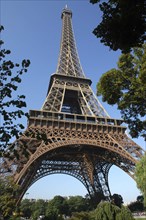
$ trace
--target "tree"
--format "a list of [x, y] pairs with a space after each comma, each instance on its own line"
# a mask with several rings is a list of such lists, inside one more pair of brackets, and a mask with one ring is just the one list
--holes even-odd
[[20, 209], [22, 213], [22, 215], [26, 218], [30, 218], [31, 216], [32, 210], [31, 212], [32, 204], [34, 203], [30, 202], [31, 201], [27, 199], [23, 199], [25, 200], [22, 200], [20, 207]]
[[134, 220], [134, 218], [131, 212], [127, 207], [123, 206], [122, 206], [120, 210], [120, 213], [117, 214], [116, 219], [117, 220]]
[[131, 212], [140, 212], [144, 211], [144, 207], [143, 202], [139, 201], [133, 201], [135, 202], [131, 202], [128, 206], [128, 208], [129, 208]]
[[31, 209], [32, 211], [32, 215], [33, 219], [37, 220], [39, 216], [44, 215], [45, 215], [45, 214], [47, 207], [47, 201], [46, 203], [43, 199], [39, 199], [32, 205]]
[[99, 203], [96, 209], [94, 214], [95, 220], [128, 220], [126, 219], [130, 220], [134, 220], [134, 219], [130, 211], [130, 210], [123, 206], [120, 209], [118, 206], [111, 204], [113, 203], [107, 202], [103, 202]]
[[90, 207], [87, 199], [86, 199], [81, 196], [70, 196], [68, 200], [67, 199], [68, 208], [69, 206], [68, 212], [69, 210], [69, 215], [71, 216], [73, 212], [77, 212], [88, 211]]
[[67, 199], [61, 196], [55, 196], [53, 199], [48, 202], [48, 205], [46, 211], [46, 215], [50, 220], [53, 219], [62, 219], [61, 215], [62, 216], [63, 215], [67, 215], [68, 213], [68, 208]]
[[138, 196], [137, 197], [137, 201], [143, 203], [144, 199], [145, 198], [141, 195], [140, 195]]
[[123, 54], [120, 57], [118, 63], [118, 69], [112, 69], [102, 75], [97, 85], [97, 95], [102, 95], [102, 100], [107, 103], [111, 105], [117, 104], [119, 110], [121, 110], [121, 115], [122, 117], [128, 125], [130, 131], [131, 137], [135, 138], [139, 136], [146, 138], [146, 123], [145, 119], [146, 107], [146, 44], [144, 44], [142, 48], [134, 48], [131, 53]]
[[0, 176], [0, 213], [4, 219], [9, 219], [12, 215], [16, 208], [16, 199], [17, 195], [19, 192], [19, 186], [16, 184], [14, 184], [13, 179], [10, 177], [4, 177]]
[[[102, 39], [99, 41], [105, 45], [111, 47], [109, 48], [113, 50], [117, 50], [119, 49], [123, 51], [121, 52], [129, 52], [132, 47], [136, 47], [141, 46], [146, 38], [145, 31], [146, 31], [145, 20], [145, 0], [128, 0], [124, 1], [122, 0], [118, 0], [110, 1], [112, 0], [108, 0], [99, 4], [100, 10], [101, 10], [103, 14], [102, 16], [102, 20], [99, 25], [95, 28], [93, 32], [96, 37]], [[90, 2], [94, 4], [100, 2], [100, 0], [90, 0]]]
[[123, 203], [123, 199], [121, 195], [117, 194], [113, 194], [111, 200], [112, 198], [112, 203], [120, 208], [121, 208], [121, 207]]
[[[17, 153], [15, 149], [13, 149], [13, 145], [9, 148], [11, 144], [11, 139], [13, 138], [18, 139], [18, 138], [21, 133], [22, 129], [24, 129], [24, 126], [20, 123], [17, 122], [18, 119], [22, 117], [28, 115], [21, 109], [26, 106], [26, 102], [24, 101], [25, 97], [24, 95], [17, 95], [15, 96], [14, 92], [16, 92], [18, 88], [17, 84], [21, 83], [21, 79], [22, 75], [23, 74], [27, 72], [27, 69], [30, 64], [30, 60], [22, 60], [22, 61], [21, 65], [10, 60], [6, 57], [12, 52], [10, 50], [4, 49], [2, 48], [0, 52], [0, 87], [1, 85], [0, 92], [0, 106], [1, 122], [2, 126], [0, 128], [0, 136], [1, 140], [0, 149], [0, 157], [4, 152], [6, 157], [6, 150], [7, 152], [7, 156], [9, 156], [8, 148], [14, 151], [15, 155], [17, 155]], [[0, 46], [2, 47], [4, 43], [1, 39], [0, 42]], [[5, 29], [3, 28], [5, 27], [1, 26], [0, 25], [0, 32]]]
[[69, 219], [72, 220], [91, 220], [92, 218], [91, 217], [91, 213], [87, 212], [76, 212], [78, 213], [73, 213], [73, 216]]
[[136, 166], [135, 175], [137, 186], [141, 191], [144, 197], [144, 205], [146, 208], [146, 152], [145, 154], [137, 164]]

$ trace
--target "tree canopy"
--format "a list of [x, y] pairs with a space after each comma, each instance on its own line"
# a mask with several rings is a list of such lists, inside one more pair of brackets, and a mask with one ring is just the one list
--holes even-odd
[[137, 186], [141, 191], [144, 197], [144, 205], [146, 208], [146, 152], [145, 154], [137, 164], [136, 167], [135, 175], [136, 179]]
[[95, 211], [95, 216], [94, 214], [95, 218], [93, 219], [98, 220], [121, 220], [123, 219], [134, 220], [134, 219], [131, 212], [130, 211], [130, 210], [123, 206], [121, 206], [121, 208], [109, 202], [101, 202], [97, 207]]
[[135, 47], [142, 46], [142, 45], [146, 39], [146, 33], [145, 35], [146, 28], [145, 23], [146, 15], [145, 0], [125, 0], [127, 1], [119, 0], [111, 0], [103, 1], [100, 3], [101, 1], [99, 0], [90, 0], [91, 3], [96, 4], [94, 3], [99, 3], [100, 10], [101, 10], [103, 14], [102, 16], [102, 20], [93, 31], [94, 35], [98, 38], [100, 38], [101, 44], [102, 42], [105, 46], [109, 46], [111, 50], [117, 50], [119, 49], [123, 51], [121, 52], [129, 52], [131, 48]]
[[0, 215], [2, 215], [2, 217], [6, 218], [6, 219], [10, 217], [15, 210], [16, 208], [16, 198], [18, 194], [19, 190], [19, 186], [13, 182], [13, 181], [12, 177], [6, 177], [0, 176]]
[[[35, 220], [41, 219], [44, 220], [61, 220], [65, 219], [76, 220], [97, 220], [95, 219], [102, 220], [106, 219], [109, 220], [133, 220], [131, 212], [127, 208], [120, 204], [124, 201], [123, 200], [121, 196], [117, 194], [114, 194], [111, 202], [103, 201], [97, 205], [96, 203], [96, 208], [89, 206], [89, 201], [87, 197], [83, 198], [82, 196], [72, 196], [68, 197], [56, 196], [53, 199], [49, 200], [44, 200], [40, 199], [36, 200], [32, 199], [26, 199], [22, 200], [20, 206], [16, 208], [11, 218], [8, 216], [12, 215], [7, 215], [8, 219], [15, 220], [13, 219], [18, 220], [22, 218], [32, 218]], [[4, 189], [5, 195], [7, 194], [7, 189], [8, 188]], [[15, 202], [14, 201], [13, 206], [12, 205], [14, 211]], [[119, 206], [115, 205], [118, 204]], [[1, 187], [0, 190], [2, 189]]]
[[119, 207], [120, 209], [123, 203], [123, 199], [121, 195], [117, 194], [113, 194], [111, 198], [113, 204]]
[[144, 197], [140, 195], [141, 196], [138, 196], [136, 201], [134, 201], [129, 204], [128, 203], [128, 208], [129, 208], [131, 212], [143, 212], [144, 210], [144, 206], [143, 201], [144, 203]]
[[[22, 83], [21, 82], [22, 74], [26, 73], [27, 71], [28, 66], [30, 65], [30, 61], [26, 59], [22, 60], [21, 64], [15, 63], [8, 58], [10, 57], [8, 57], [11, 53], [11, 51], [3, 48], [4, 43], [1, 39], [0, 42], [1, 49], [0, 54], [0, 87], [1, 85], [0, 92], [0, 110], [1, 118], [0, 137], [1, 141], [0, 148], [0, 155], [5, 152], [6, 154], [6, 149], [10, 146], [12, 138], [13, 138], [17, 139], [21, 133], [21, 132], [24, 128], [24, 126], [20, 123], [17, 120], [22, 117], [28, 115], [22, 110], [25, 106], [26, 108], [25, 96], [23, 95], [19, 95], [14, 92], [16, 92], [18, 88], [18, 84]], [[0, 25], [0, 32], [5, 29], [3, 28], [5, 27], [1, 26]], [[8, 156], [8, 151], [7, 154]]]
[[140, 136], [146, 138], [146, 122], [145, 118], [146, 110], [146, 44], [144, 44], [142, 48], [134, 48], [131, 53], [123, 54], [121, 55], [117, 64], [118, 68], [116, 69], [114, 68], [103, 74], [97, 84], [97, 95], [102, 95], [102, 100], [107, 103], [111, 105], [117, 104], [119, 110], [121, 110], [121, 115], [122, 117], [128, 125], [131, 135], [134, 139]]
[[[42, 219], [51, 220], [55, 220], [53, 219], [59, 220], [63, 220], [65, 216], [67, 216], [69, 220], [73, 214], [73, 213], [77, 213], [74, 215], [80, 216], [80, 218], [78, 219], [84, 219], [85, 214], [86, 216], [88, 215], [87, 213], [91, 208], [92, 207], [87, 204], [89, 204], [89, 200], [88, 198], [84, 198], [81, 196], [76, 196], [64, 197], [57, 195], [59, 196], [56, 196], [52, 199], [48, 201], [41, 200], [41, 199], [36, 201], [34, 200], [31, 201], [27, 199], [22, 200], [20, 207], [20, 211], [21, 211], [23, 217], [33, 217], [34, 220], [36, 220], [40, 217], [38, 216], [44, 216], [46, 217]], [[86, 213], [85, 211], [86, 209]]]

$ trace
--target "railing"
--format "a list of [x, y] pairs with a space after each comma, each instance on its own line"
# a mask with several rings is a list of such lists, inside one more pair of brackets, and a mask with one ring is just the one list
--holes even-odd
[[43, 120], [47, 120], [52, 119], [50, 120], [66, 121], [79, 122], [93, 124], [111, 125], [116, 126], [121, 126], [121, 125], [123, 122], [123, 120], [119, 120], [110, 118], [106, 118], [95, 116], [86, 116], [75, 114], [60, 113], [44, 111], [32, 110], [30, 110], [29, 114], [29, 118], [31, 119], [33, 118]]

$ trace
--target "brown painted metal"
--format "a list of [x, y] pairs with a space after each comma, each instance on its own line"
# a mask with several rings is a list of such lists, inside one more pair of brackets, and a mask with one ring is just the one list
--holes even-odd
[[[11, 169], [15, 182], [21, 186], [21, 194], [19, 195], [18, 202], [20, 201], [24, 194], [31, 185], [41, 178], [47, 175], [58, 173], [71, 175], [83, 183], [91, 197], [96, 199], [97, 202], [106, 197], [108, 200], [111, 196], [108, 181], [108, 173], [112, 165], [116, 165], [133, 178], [135, 166], [138, 161], [144, 153], [144, 150], [130, 139], [125, 133], [126, 127], [122, 126], [123, 121], [110, 118], [108, 114], [95, 96], [90, 86], [92, 81], [86, 78], [81, 67], [76, 47], [72, 26], [72, 12], [66, 7], [62, 13], [63, 24], [61, 45], [57, 71], [51, 77], [50, 83], [47, 96], [41, 110], [30, 110], [30, 116], [28, 122], [28, 126], [26, 130], [20, 138], [13, 143], [19, 152], [19, 159], [15, 158], [11, 161], [4, 160], [1, 164], [3, 170]], [[27, 154], [27, 158], [23, 152], [23, 148]]]

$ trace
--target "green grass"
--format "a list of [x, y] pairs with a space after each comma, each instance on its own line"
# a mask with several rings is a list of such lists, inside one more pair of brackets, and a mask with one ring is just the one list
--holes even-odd
[[135, 220], [146, 220], [146, 218], [135, 218]]

